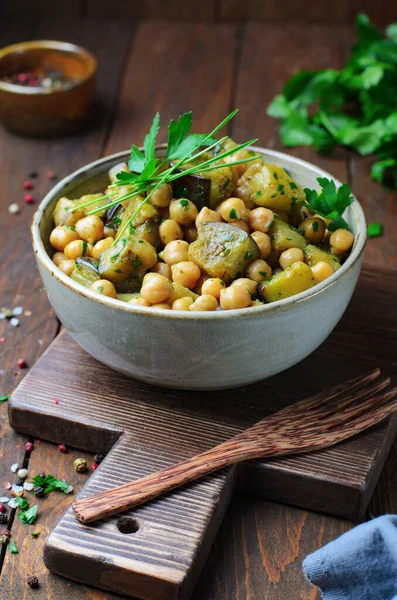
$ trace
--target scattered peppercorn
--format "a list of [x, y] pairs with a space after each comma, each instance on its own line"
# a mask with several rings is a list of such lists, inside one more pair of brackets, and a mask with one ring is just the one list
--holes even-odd
[[77, 458], [74, 462], [73, 465], [75, 470], [79, 473], [84, 473], [86, 470], [87, 472], [87, 463], [85, 459], [81, 458]]
[[30, 587], [34, 589], [39, 587], [39, 581], [37, 577], [35, 576], [30, 576], [27, 581], [27, 583]]
[[20, 479], [25, 480], [27, 478], [28, 474], [28, 473], [27, 469], [23, 468], [22, 468], [18, 470], [17, 474]]
[[31, 171], [29, 174], [29, 178], [34, 179], [38, 177], [38, 172], [36, 171]]
[[51, 170], [47, 172], [47, 178], [48, 180], [52, 180], [56, 178], [57, 176], [55, 172]]
[[8, 539], [10, 539], [12, 536], [11, 531], [5, 528], [4, 528], [0, 530], [0, 535], [6, 537]]
[[8, 520], [8, 517], [6, 513], [0, 513], [0, 524], [7, 524]]
[[29, 453], [31, 453], [32, 452], [34, 448], [33, 443], [29, 442], [28, 441], [25, 445], [25, 451]]
[[31, 181], [25, 181], [23, 184], [23, 188], [26, 190], [31, 190], [33, 189], [33, 185]]
[[27, 364], [26, 360], [21, 358], [22, 359], [18, 359], [17, 366], [22, 369], [23, 368], [27, 368], [28, 364]]
[[18, 478], [16, 482], [16, 485], [19, 486], [23, 486], [24, 482], [24, 479], [19, 477]]
[[9, 538], [8, 537], [4, 535], [0, 535], [0, 545], [7, 545], [9, 540]]
[[63, 444], [59, 444], [58, 447], [59, 452], [63, 453], [67, 453], [67, 449], [65, 445]]
[[25, 203], [30, 204], [34, 203], [35, 201], [35, 199], [33, 195], [31, 194], [26, 194], [24, 197], [24, 199]]
[[37, 486], [33, 491], [34, 495], [38, 498], [42, 498], [45, 497], [45, 491], [43, 487], [41, 486]]
[[8, 208], [8, 212], [11, 214], [17, 214], [20, 212], [20, 208], [16, 203], [12, 203]]
[[95, 463], [93, 464], [92, 465], [92, 469], [95, 470], [97, 469], [99, 465]]
[[105, 456], [100, 454], [96, 454], [94, 458], [94, 462], [98, 465], [104, 460]]
[[0, 513], [5, 513], [7, 510], [6, 506], [4, 504], [0, 503]]
[[[46, 473], [42, 472], [37, 475], [41, 478], [44, 479], [46, 478]], [[40, 440], [38, 440], [36, 441], [40, 442]]]

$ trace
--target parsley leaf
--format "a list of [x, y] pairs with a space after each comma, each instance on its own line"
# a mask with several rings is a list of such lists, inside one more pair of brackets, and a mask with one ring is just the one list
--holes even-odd
[[367, 232], [368, 238], [379, 237], [383, 234], [383, 227], [381, 223], [377, 222], [373, 222], [368, 225]]
[[19, 552], [14, 540], [11, 540], [9, 544], [9, 549], [12, 554], [15, 554], [19, 553]]
[[347, 183], [343, 184], [337, 189], [334, 181], [327, 178], [316, 178], [322, 190], [320, 194], [318, 191], [305, 188], [306, 199], [303, 203], [306, 207], [324, 217], [332, 220], [328, 227], [330, 231], [340, 228], [348, 229], [348, 225], [342, 216], [348, 206], [352, 203], [353, 199], [351, 188]]
[[59, 480], [50, 474], [49, 474], [44, 478], [39, 475], [35, 476], [32, 480], [35, 485], [38, 486], [44, 487], [45, 491], [45, 495], [55, 490], [58, 490], [66, 492], [67, 494], [70, 487], [68, 483], [63, 480]]
[[6, 395], [1, 395], [0, 398], [0, 404], [4, 402], [8, 401], [9, 397]]
[[390, 24], [386, 29], [385, 35], [372, 24], [367, 15], [358, 14], [355, 27], [358, 42], [351, 47], [351, 54], [345, 66], [341, 70], [327, 69], [316, 71], [303, 70], [296, 73], [285, 83], [282, 92], [274, 98], [267, 111], [270, 116], [281, 119], [280, 130], [281, 142], [288, 147], [303, 145], [313, 146], [319, 153], [327, 153], [339, 144], [346, 146], [363, 155], [376, 154], [378, 160], [371, 169], [371, 176], [380, 183], [397, 187], [397, 117], [395, 97], [397, 86], [397, 23]]
[[22, 524], [32, 524], [36, 521], [38, 509], [38, 505], [35, 505], [17, 515]]

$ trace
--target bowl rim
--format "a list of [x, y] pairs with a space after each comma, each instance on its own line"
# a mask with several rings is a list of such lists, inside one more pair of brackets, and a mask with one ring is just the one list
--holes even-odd
[[[127, 150], [98, 159], [78, 169], [58, 182], [44, 197], [33, 216], [31, 228], [32, 245], [37, 258], [50, 275], [70, 289], [80, 295], [112, 309], [122, 310], [129, 313], [169, 319], [190, 319], [219, 320], [234, 317], [245, 318], [289, 310], [294, 306], [306, 302], [330, 289], [338, 282], [347, 277], [361, 257], [364, 251], [367, 239], [367, 228], [364, 212], [356, 197], [350, 206], [357, 223], [358, 232], [351, 253], [343, 265], [332, 275], [327, 279], [311, 288], [293, 296], [270, 303], [247, 308], [221, 311], [192, 311], [168, 310], [132, 305], [120, 300], [100, 295], [93, 291], [74, 281], [57, 267], [46, 252], [40, 233], [40, 224], [46, 208], [54, 198], [65, 186], [86, 175], [88, 171], [95, 169], [110, 162], [128, 160], [131, 151]], [[285, 153], [257, 146], [250, 146], [248, 149], [274, 157], [276, 165], [278, 159], [291, 161], [307, 170], [315, 171], [315, 177], [328, 177], [335, 181], [337, 186], [342, 185], [340, 181], [327, 172], [313, 164]], [[163, 144], [156, 146], [156, 150], [164, 148]]]
[[76, 44], [53, 40], [33, 40], [9, 45], [0, 49], [0, 63], [4, 57], [11, 54], [26, 51], [40, 49], [49, 49], [66, 53], [70, 53], [83, 57], [88, 72], [80, 79], [71, 81], [57, 88], [52, 87], [48, 88], [23, 86], [7, 82], [0, 80], [0, 90], [16, 94], [46, 96], [53, 94], [63, 93], [80, 86], [93, 77], [97, 70], [97, 61], [94, 55], [86, 49]]

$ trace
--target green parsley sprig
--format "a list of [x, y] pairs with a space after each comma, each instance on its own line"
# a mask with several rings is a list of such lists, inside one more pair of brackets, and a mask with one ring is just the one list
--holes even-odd
[[332, 220], [328, 226], [328, 230], [333, 231], [340, 228], [348, 229], [348, 225], [342, 216], [346, 209], [353, 201], [352, 190], [348, 184], [343, 184], [337, 189], [334, 181], [324, 177], [316, 178], [322, 190], [320, 193], [318, 191], [305, 188], [306, 200], [302, 202], [303, 205], [327, 219]]
[[[236, 146], [228, 151], [220, 151], [214, 157], [208, 158], [197, 164], [197, 159], [210, 150], [218, 150], [221, 143], [226, 140], [227, 136], [218, 141], [214, 136], [221, 129], [238, 113], [237, 109], [230, 113], [227, 117], [208, 134], [202, 134], [190, 133], [193, 121], [191, 111], [180, 116], [177, 121], [171, 120], [168, 129], [168, 139], [165, 157], [161, 159], [155, 156], [156, 150], [156, 140], [159, 129], [160, 115], [156, 114], [149, 132], [144, 139], [143, 152], [136, 146], [132, 144], [130, 159], [128, 163], [130, 172], [122, 171], [116, 175], [116, 181], [110, 186], [111, 192], [99, 198], [73, 208], [72, 211], [90, 206], [102, 199], [110, 199], [109, 203], [86, 213], [90, 215], [111, 208], [124, 201], [139, 195], [146, 196], [118, 233], [115, 239], [114, 244], [122, 237], [138, 213], [162, 184], [170, 183], [189, 174], [203, 173], [226, 166], [223, 160], [227, 157], [257, 142], [257, 138]], [[254, 154], [247, 158], [226, 163], [229, 167], [256, 160], [260, 156]], [[118, 195], [117, 188], [127, 185], [132, 188], [122, 196]], [[181, 171], [182, 166], [195, 160], [193, 165]], [[117, 199], [111, 200], [114, 195]], [[171, 162], [171, 166], [165, 167]]]
[[342, 70], [326, 69], [315, 71], [300, 71], [291, 77], [284, 86], [282, 94], [275, 97], [267, 111], [270, 116], [281, 119], [280, 136], [283, 144], [288, 147], [303, 145], [308, 145], [323, 153], [331, 151], [337, 145], [344, 145], [363, 155], [375, 154], [377, 158], [371, 169], [371, 176], [380, 183], [389, 183], [397, 188], [397, 115], [396, 100], [397, 78], [397, 22], [388, 26], [384, 35], [374, 26], [366, 15], [358, 14], [356, 21], [357, 42], [352, 48], [348, 62]]

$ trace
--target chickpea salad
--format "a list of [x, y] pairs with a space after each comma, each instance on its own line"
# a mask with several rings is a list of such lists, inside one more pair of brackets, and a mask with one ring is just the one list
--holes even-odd
[[235, 110], [209, 134], [191, 134], [192, 116], [189, 112], [169, 124], [167, 148], [163, 157], [156, 156], [155, 142], [159, 127], [159, 114], [155, 116], [152, 126], [144, 142], [144, 151], [133, 145], [129, 162], [115, 165], [109, 172], [109, 187], [102, 193], [86, 195], [78, 199], [60, 198], [53, 212], [54, 228], [49, 237], [54, 252], [51, 260], [70, 278], [97, 293], [139, 306], [160, 308], [165, 310], [206, 311], [243, 309], [284, 299], [309, 289], [333, 275], [347, 258], [355, 239], [342, 215], [353, 200], [350, 187], [345, 183], [337, 189], [334, 182], [326, 178], [318, 178], [319, 190], [304, 189], [280, 166], [266, 163], [262, 156], [248, 149], [257, 139], [239, 145], [229, 137], [215, 138], [215, 134], [235, 115]]

